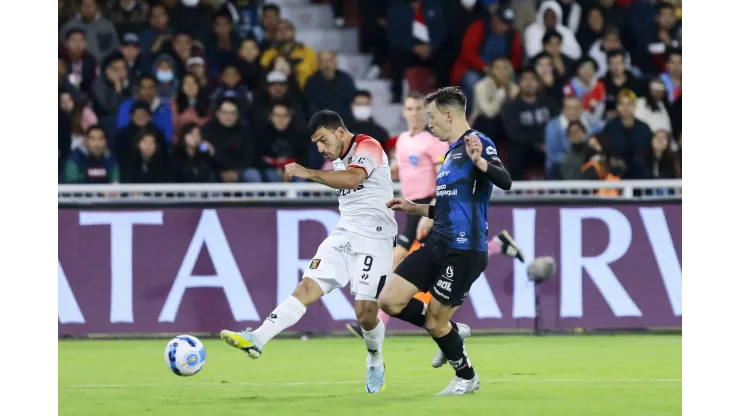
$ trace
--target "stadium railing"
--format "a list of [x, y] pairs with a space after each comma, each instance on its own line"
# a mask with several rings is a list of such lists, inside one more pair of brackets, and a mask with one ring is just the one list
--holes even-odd
[[[262, 202], [327, 202], [337, 199], [335, 191], [321, 184], [309, 183], [215, 184], [211, 182], [202, 184], [128, 184], [90, 185], [62, 184], [58, 186], [58, 204], [89, 204], [112, 203], [139, 204], [166, 203], [170, 204], [208, 202], [237, 202], [249, 203]], [[593, 200], [597, 199], [610, 201], [681, 200], [682, 183], [680, 179], [672, 180], [581, 181], [529, 181], [515, 182], [509, 191], [494, 189], [491, 201], [543, 200]], [[400, 184], [394, 184], [396, 196], [400, 194]], [[604, 190], [616, 190], [616, 196], [604, 195], [613, 193]]]

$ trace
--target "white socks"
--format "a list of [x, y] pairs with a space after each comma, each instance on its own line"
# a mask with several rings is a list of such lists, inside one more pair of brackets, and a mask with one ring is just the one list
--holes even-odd
[[366, 331], [363, 327], [362, 329], [363, 335], [368, 352], [366, 364], [369, 367], [383, 367], [382, 352], [382, 346], [384, 338], [385, 328], [383, 320], [379, 319], [378, 325], [370, 331]]
[[253, 333], [259, 343], [263, 346], [279, 333], [295, 324], [306, 313], [306, 308], [297, 298], [290, 296], [273, 311], [265, 320], [262, 326], [257, 329]]

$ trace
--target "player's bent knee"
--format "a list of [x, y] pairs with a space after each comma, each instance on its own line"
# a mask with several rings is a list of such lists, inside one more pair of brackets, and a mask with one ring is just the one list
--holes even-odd
[[403, 309], [408, 301], [406, 300], [405, 302], [401, 300], [396, 298], [391, 292], [387, 292], [384, 290], [379, 297], [378, 302], [380, 309], [387, 314], [391, 316], [395, 316], [399, 314]]
[[427, 315], [425, 322], [425, 328], [430, 335], [435, 338], [441, 337], [447, 334], [451, 330], [451, 326], [448, 320], [443, 320]]
[[321, 298], [325, 294], [318, 282], [310, 278], [303, 278], [292, 294], [292, 296], [299, 300], [304, 306], [308, 306]]

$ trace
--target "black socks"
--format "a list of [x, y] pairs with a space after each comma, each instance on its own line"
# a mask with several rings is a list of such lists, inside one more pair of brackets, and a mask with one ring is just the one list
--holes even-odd
[[463, 341], [459, 334], [455, 331], [450, 331], [448, 334], [439, 338], [433, 338], [438, 345], [440, 349], [444, 354], [448, 361], [455, 370], [458, 377], [467, 380], [474, 379], [475, 373], [466, 355]]

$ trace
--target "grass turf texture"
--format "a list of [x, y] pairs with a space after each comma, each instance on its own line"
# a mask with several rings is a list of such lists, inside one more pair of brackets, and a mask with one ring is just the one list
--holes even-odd
[[376, 395], [364, 393], [365, 356], [364, 342], [356, 338], [278, 339], [271, 341], [259, 360], [252, 360], [219, 340], [204, 340], [208, 359], [200, 374], [186, 378], [173, 375], [164, 363], [163, 355], [166, 340], [60, 341], [58, 345], [59, 369], [59, 415], [66, 415], [270, 415], [319, 414], [342, 415], [379, 415], [428, 414], [481, 415], [495, 414], [551, 416], [556, 415], [681, 415], [681, 336], [653, 335], [513, 337], [473, 335], [467, 342], [467, 350], [482, 382], [480, 392], [462, 397], [434, 397], [452, 378], [454, 373], [449, 366], [434, 370], [429, 364], [437, 346], [426, 337], [391, 337], [385, 340], [386, 392]]

